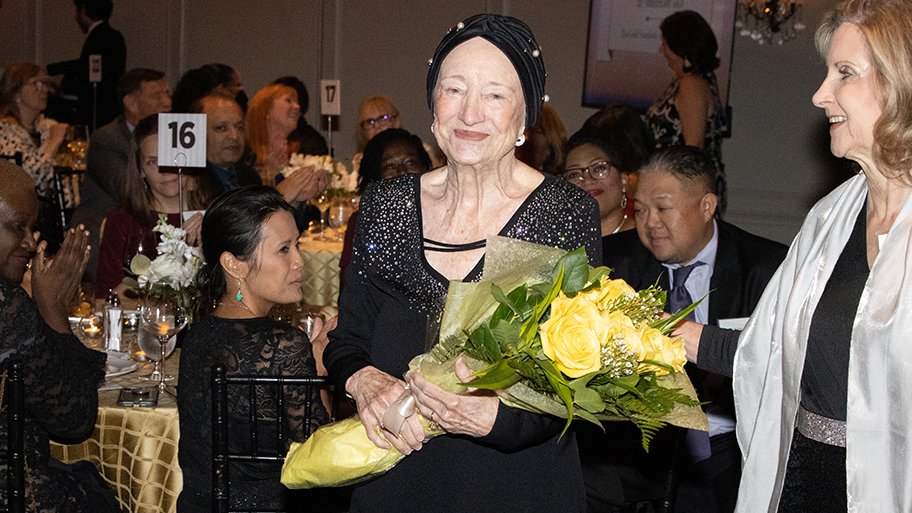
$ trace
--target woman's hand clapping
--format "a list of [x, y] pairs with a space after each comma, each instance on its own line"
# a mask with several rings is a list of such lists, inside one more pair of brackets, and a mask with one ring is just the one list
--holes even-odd
[[51, 260], [45, 256], [46, 242], [40, 242], [35, 255], [32, 260], [32, 269], [31, 284], [33, 296], [42, 317], [51, 328], [60, 333], [69, 333], [70, 329], [67, 315], [69, 304], [78, 289], [83, 271], [89, 256], [89, 232], [81, 224], [75, 229], [69, 229], [59, 250]]
[[282, 180], [276, 187], [277, 190], [291, 205], [296, 206], [309, 200], [328, 186], [329, 182], [328, 174], [322, 170], [316, 170], [312, 165], [299, 170]]

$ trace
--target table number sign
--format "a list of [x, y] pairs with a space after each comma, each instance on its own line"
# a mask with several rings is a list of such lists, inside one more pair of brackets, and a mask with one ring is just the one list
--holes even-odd
[[102, 81], [102, 55], [98, 54], [90, 54], [89, 57], [89, 83], [98, 83]]
[[321, 114], [327, 116], [338, 116], [341, 114], [340, 85], [340, 80], [321, 80], [320, 84], [321, 94]]
[[184, 114], [158, 114], [158, 165], [170, 167], [206, 167], [206, 114]]

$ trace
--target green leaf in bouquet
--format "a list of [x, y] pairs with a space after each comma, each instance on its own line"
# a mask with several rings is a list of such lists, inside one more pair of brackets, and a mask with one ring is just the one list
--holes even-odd
[[[560, 281], [556, 278], [563, 274], [563, 279], [561, 285], [561, 289], [566, 295], [571, 295], [579, 291], [585, 287], [589, 280], [589, 270], [588, 259], [584, 245], [578, 248], [565, 254], [558, 262], [555, 267], [555, 282]], [[560, 268], [564, 268], [562, 274]]]
[[578, 292], [586, 292], [600, 286], [601, 285], [600, 281], [601, 277], [608, 275], [611, 271], [611, 269], [605, 266], [601, 266], [597, 267], [589, 267], [588, 284]]
[[549, 309], [551, 304], [561, 291], [562, 284], [564, 280], [564, 266], [559, 266], [551, 288], [547, 294], [533, 308], [531, 316], [525, 320], [522, 326], [519, 344], [519, 349], [524, 351], [531, 347], [536, 334], [538, 333], [539, 323], [543, 315]]
[[528, 288], [532, 294], [536, 298], [536, 302], [542, 298], [547, 296], [551, 291], [553, 284], [548, 282], [543, 282], [532, 285]]
[[660, 331], [663, 335], [667, 335], [673, 331], [675, 326], [697, 307], [707, 296], [705, 295], [700, 299], [687, 307], [674, 314], [668, 318], [658, 320], [650, 324], [650, 327], [654, 328]]
[[596, 416], [591, 413], [587, 411], [578, 409], [574, 411], [574, 417], [580, 419], [585, 420], [599, 427], [604, 433], [604, 427], [601, 422]]
[[569, 385], [564, 377], [551, 360], [547, 358], [543, 360], [539, 360], [539, 365], [552, 388], [556, 394], [566, 406], [567, 410], [567, 423], [565, 426], [564, 433], [569, 426], [573, 417], [573, 398]]
[[584, 386], [580, 388], [574, 388], [573, 403], [580, 408], [593, 414], [602, 412], [605, 408], [605, 402], [598, 393], [599, 392]]
[[139, 283], [134, 277], [125, 276], [122, 281], [123, 284], [130, 289], [135, 291], [139, 291], [140, 287]]
[[498, 347], [498, 352], [502, 354], [505, 353], [515, 353], [517, 350], [517, 345], [520, 335], [520, 325], [503, 320], [495, 324], [493, 323], [490, 331]]
[[482, 324], [469, 335], [466, 344], [466, 352], [473, 357], [490, 363], [499, 360], [503, 357], [500, 347], [494, 336], [490, 327], [486, 324]]
[[[515, 304], [513, 299], [508, 297], [498, 285], [492, 283], [491, 288], [492, 295], [497, 302], [502, 306], [507, 308], [515, 315], [520, 315]], [[495, 315], [492, 319], [492, 321], [499, 317]], [[497, 310], [501, 310], [500, 306]]]
[[675, 370], [673, 366], [665, 362], [658, 360], [645, 359], [640, 363], [650, 365], [664, 369], [670, 372], [674, 372]]
[[465, 383], [459, 383], [464, 385], [476, 388], [490, 390], [500, 390], [508, 388], [520, 380], [521, 376], [510, 366], [508, 361], [503, 359], [475, 373], [475, 379]]

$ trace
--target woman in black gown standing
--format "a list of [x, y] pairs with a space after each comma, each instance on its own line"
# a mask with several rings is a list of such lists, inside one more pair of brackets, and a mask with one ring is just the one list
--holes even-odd
[[[373, 184], [363, 197], [352, 262], [340, 300], [339, 328], [332, 332], [324, 357], [330, 375], [353, 397], [370, 439], [379, 447], [395, 447], [408, 456], [388, 473], [355, 489], [350, 511], [476, 512], [481, 511], [585, 511], [584, 490], [574, 436], [559, 437], [564, 420], [506, 407], [492, 394], [448, 394], [414, 373], [401, 380], [411, 357], [426, 351], [435, 338], [449, 280], [480, 280], [487, 236], [500, 235], [568, 249], [585, 245], [591, 262], [601, 262], [597, 204], [581, 190], [555, 177], [545, 175], [516, 160], [513, 153], [526, 127], [535, 122], [543, 104], [545, 74], [541, 51], [527, 25], [513, 18], [484, 14], [459, 22], [443, 39], [431, 61], [427, 82], [428, 102], [434, 114], [432, 129], [449, 163], [424, 175], [405, 175]], [[398, 437], [379, 426], [385, 409], [403, 392], [407, 381], [423, 415], [439, 423], [448, 434], [424, 442], [424, 433], [415, 416], [409, 418]], [[466, 367], [457, 365], [457, 375], [468, 378]]]

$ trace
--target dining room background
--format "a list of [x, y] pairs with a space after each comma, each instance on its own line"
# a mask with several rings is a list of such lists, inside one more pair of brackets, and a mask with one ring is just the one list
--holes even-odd
[[[529, 24], [541, 42], [548, 71], [547, 94], [571, 133], [596, 109], [581, 106], [590, 10], [589, 0], [546, 1], [542, 0], [398, 0], [394, 1], [312, 0], [116, 0], [111, 23], [127, 38], [128, 68], [141, 66], [164, 70], [172, 86], [183, 71], [211, 62], [225, 62], [239, 71], [248, 96], [278, 76], [293, 74], [303, 79], [312, 94], [308, 122], [321, 127], [317, 95], [320, 78], [341, 80], [342, 115], [333, 121], [335, 156], [345, 160], [355, 152], [354, 130], [358, 104], [365, 96], [388, 95], [399, 106], [404, 126], [428, 141], [433, 141], [425, 95], [426, 64], [442, 34], [459, 20], [481, 11], [517, 16]], [[823, 12], [835, 6], [836, 0], [805, 0], [803, 17], [809, 28], [785, 45], [758, 45], [748, 38], [734, 37], [730, 97], [733, 114], [732, 137], [723, 142], [723, 157], [729, 182], [729, 207], [725, 218], [752, 232], [789, 243], [811, 205], [850, 174], [846, 163], [830, 156], [824, 114], [809, 101], [825, 72], [814, 47], [813, 32]], [[77, 57], [84, 37], [74, 22], [71, 0], [3, 0], [0, 9], [0, 64], [25, 60], [44, 64]], [[655, 78], [665, 84], [669, 75]]]

